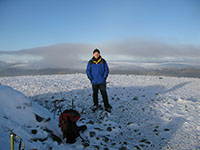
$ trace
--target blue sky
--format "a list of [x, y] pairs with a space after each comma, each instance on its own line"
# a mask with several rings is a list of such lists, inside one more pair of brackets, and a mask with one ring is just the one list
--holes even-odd
[[28, 48], [53, 45], [60, 43], [82, 43], [91, 44], [106, 43], [120, 41], [128, 41], [138, 39], [145, 39], [176, 44], [199, 45], [200, 41], [200, 0], [97, 0], [27, 0], [0, 0], [0, 51], [13, 51]]

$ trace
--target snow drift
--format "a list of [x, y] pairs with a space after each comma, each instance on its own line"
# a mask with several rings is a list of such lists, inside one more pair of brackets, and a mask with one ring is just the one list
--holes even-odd
[[[10, 149], [10, 140], [9, 136], [11, 131], [22, 138], [27, 145], [26, 149], [33, 147], [41, 146], [36, 143], [33, 144], [32, 141], [45, 139], [45, 137], [48, 137], [48, 133], [43, 131], [52, 129], [51, 130], [59, 135], [60, 133], [58, 128], [56, 128], [58, 123], [54, 120], [52, 120], [48, 117], [52, 116], [49, 112], [37, 104], [33, 102], [28, 98], [26, 96], [10, 87], [2, 85], [0, 85], [0, 118], [1, 118], [0, 122], [0, 126], [2, 130], [0, 131], [0, 135], [2, 135], [0, 138], [0, 149]], [[34, 139], [34, 135], [30, 133], [33, 132], [40, 132], [38, 137]]]

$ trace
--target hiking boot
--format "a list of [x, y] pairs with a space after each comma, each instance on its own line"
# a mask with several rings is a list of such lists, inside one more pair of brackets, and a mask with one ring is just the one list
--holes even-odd
[[112, 109], [112, 106], [110, 104], [107, 106], [105, 106], [105, 108]]
[[113, 106], [109, 105], [105, 107], [105, 109], [107, 112], [111, 112], [112, 107]]

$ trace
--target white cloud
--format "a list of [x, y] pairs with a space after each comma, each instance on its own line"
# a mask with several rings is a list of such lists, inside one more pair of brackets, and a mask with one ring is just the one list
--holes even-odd
[[25, 63], [36, 62], [42, 60], [42, 57], [40, 56], [35, 56], [28, 54], [18, 55], [20, 54], [1, 54], [0, 57], [0, 61], [3, 61], [7, 63]]
[[172, 44], [162, 42], [158, 41], [144, 40], [133, 40], [131, 41], [106, 43], [94, 45], [90, 44], [80, 44], [82, 43], [72, 44], [69, 43], [65, 44], [58, 44], [50, 46], [30, 49], [17, 51], [13, 52], [8, 52], [6, 58], [4, 54], [4, 61], [16, 58], [18, 60], [26, 61], [32, 65], [33, 64], [41, 68], [72, 68], [79, 69], [85, 67], [86, 63], [82, 62], [89, 60], [92, 56], [92, 52], [95, 48], [99, 48], [103, 57], [107, 59], [107, 61], [115, 60], [126, 61], [159, 61], [187, 61], [185, 60], [195, 61], [200, 59], [200, 46], [194, 45]]
[[116, 54], [119, 55], [135, 58], [145, 58], [146, 60], [151, 59], [162, 59], [166, 58], [175, 59], [181, 59], [186, 58], [191, 59], [196, 58], [200, 58], [200, 46], [194, 45], [173, 44], [170, 44], [157, 41], [143, 40], [141, 40], [139, 41], [120, 42], [114, 43], [110, 43], [103, 45], [102, 46], [102, 50], [103, 48], [106, 52], [106, 54], [115, 56]]

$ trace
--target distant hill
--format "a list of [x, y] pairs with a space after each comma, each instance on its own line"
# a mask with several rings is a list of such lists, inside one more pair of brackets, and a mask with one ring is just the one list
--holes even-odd
[[[110, 68], [110, 74], [124, 74], [143, 75], [147, 75], [162, 76], [181, 77], [187, 77], [200, 78], [200, 69], [190, 68], [192, 69], [186, 68], [179, 69], [173, 68], [155, 69], [122, 69]], [[60, 68], [52, 68], [36, 69], [32, 69], [14, 68], [6, 68], [8, 69], [0, 70], [0, 77], [15, 76], [34, 75], [47, 75], [64, 74], [83, 73], [85, 73], [85, 71], [83, 68], [82, 70], [65, 68], [64, 69]]]

